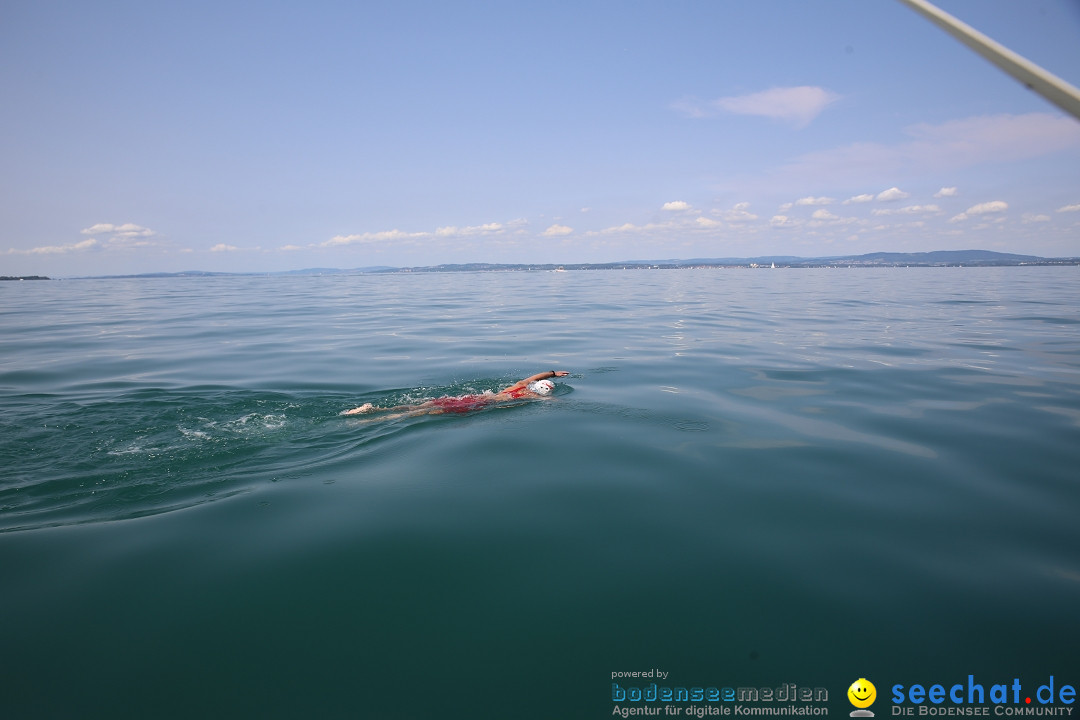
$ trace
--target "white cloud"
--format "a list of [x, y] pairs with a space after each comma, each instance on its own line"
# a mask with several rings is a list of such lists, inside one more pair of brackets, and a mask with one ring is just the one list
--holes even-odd
[[795, 201], [795, 205], [802, 206], [811, 206], [828, 205], [834, 202], [834, 198], [822, 197], [805, 197]]
[[502, 232], [504, 228], [502, 224], [496, 222], [475, 226], [467, 226], [463, 227], [451, 226], [438, 227], [434, 234], [439, 237], [462, 237], [494, 234]]
[[1008, 204], [1003, 201], [992, 201], [990, 202], [977, 204], [950, 219], [950, 222], [956, 222], [965, 220], [974, 215], [983, 215], [983, 214], [1004, 212], [1008, 208]]
[[804, 155], [779, 170], [780, 178], [768, 178], [771, 185], [781, 182], [800, 183], [821, 182], [823, 177], [833, 182], [867, 182], [885, 176], [951, 172], [957, 169], [988, 163], [1010, 162], [1045, 156], [1080, 147], [1080, 123], [1069, 117], [1046, 113], [982, 116], [947, 122], [939, 125], [920, 124], [906, 128], [907, 140], [893, 144], [862, 142]]
[[1051, 221], [1051, 217], [1044, 214], [1037, 214], [1025, 213], [1022, 217], [1022, 223], [1027, 224], [1049, 222]]
[[812, 228], [819, 228], [829, 226], [833, 227], [842, 226], [847, 226], [861, 223], [860, 219], [853, 217], [842, 217], [835, 214], [826, 209], [822, 208], [813, 212], [811, 218], [806, 225]]
[[878, 216], [899, 215], [926, 214], [941, 213], [941, 208], [936, 205], [914, 205], [900, 208], [880, 209], [876, 208], [871, 211], [872, 214]]
[[151, 237], [157, 235], [153, 230], [130, 223], [126, 223], [121, 225], [116, 225], [108, 223], [99, 223], [87, 228], [80, 230], [81, 234], [94, 236], [103, 235], [108, 235], [119, 238]]
[[1057, 210], [1057, 212], [1076, 212], [1080, 211], [1080, 204], [1074, 204], [1068, 205], [1062, 207]]
[[700, 228], [710, 229], [719, 227], [723, 224], [719, 221], [704, 217], [697, 217], [695, 221]]
[[683, 201], [673, 201], [665, 203], [662, 207], [662, 209], [668, 211], [684, 211], [690, 209], [690, 205]]
[[993, 201], [974, 205], [965, 212], [969, 215], [977, 215], [981, 214], [1003, 212], [1008, 208], [1008, 204], [1003, 201]]
[[505, 223], [504, 226], [505, 230], [511, 231], [515, 234], [524, 234], [529, 222], [526, 218], [516, 218]]
[[870, 202], [874, 200], [874, 195], [870, 194], [859, 194], [861, 195], [854, 196], [848, 199], [843, 202], [844, 205]]
[[914, 139], [914, 149], [945, 154], [953, 162], [961, 161], [972, 162], [1013, 160], [1039, 156], [1065, 148], [1080, 145], [1080, 128], [1074, 120], [1063, 115], [1030, 113], [1023, 115], [1009, 115], [981, 116], [947, 122], [939, 125], [919, 124], [906, 128], [905, 132]]
[[820, 114], [828, 105], [841, 97], [823, 88], [814, 86], [774, 88], [746, 95], [724, 97], [705, 103], [693, 98], [686, 98], [673, 104], [673, 108], [690, 117], [698, 118], [714, 116], [720, 113], [727, 113], [768, 117], [789, 122], [798, 127], [805, 126]]
[[90, 236], [86, 239], [76, 243], [42, 246], [25, 249], [9, 249], [6, 254], [37, 255], [55, 255], [86, 251], [93, 248], [101, 250], [119, 250], [158, 245], [162, 243], [151, 239], [158, 235], [154, 230], [130, 223], [118, 225], [109, 223], [98, 223], [81, 230], [80, 234]]
[[73, 244], [50, 246], [43, 246], [26, 249], [8, 249], [7, 254], [36, 255], [44, 255], [63, 254], [74, 252], [84, 251], [99, 245], [98, 240], [91, 238]]
[[636, 233], [645, 230], [647, 226], [638, 226], [628, 222], [618, 226], [614, 226], [602, 229], [598, 231], [588, 231], [583, 234], [590, 237], [632, 233]]
[[643, 229], [631, 223], [624, 223], [624, 225], [607, 228], [599, 232], [604, 233], [631, 232]]
[[770, 220], [770, 225], [775, 228], [793, 228], [799, 226], [801, 223], [797, 220], [784, 215], [775, 215]]
[[890, 202], [908, 198], [909, 197], [909, 193], [903, 191], [896, 187], [892, 187], [880, 193], [876, 196], [876, 200], [883, 202]]
[[553, 224], [544, 231], [543, 231], [542, 236], [549, 237], [564, 236], [572, 233], [573, 229], [567, 226], [558, 224]]
[[953, 197], [957, 195], [957, 187], [942, 187], [939, 191], [934, 194], [935, 199], [936, 198]]
[[724, 220], [730, 223], [741, 223], [750, 222], [758, 219], [758, 216], [748, 211], [751, 203], [745, 202], [739, 202], [730, 210], [725, 211], [719, 214]]
[[[397, 229], [386, 231], [356, 233], [336, 236], [326, 241], [306, 246], [310, 248], [328, 248], [351, 245], [369, 245], [383, 243], [395, 243], [401, 245], [410, 245], [422, 240], [446, 240], [454, 238], [505, 236], [509, 234], [519, 235], [525, 232], [524, 228], [529, 222], [521, 217], [504, 223], [494, 222], [471, 226], [441, 226], [432, 231], [422, 231], [408, 232]], [[295, 246], [289, 245], [280, 249], [285, 250], [302, 249]]]
[[693, 228], [697, 221], [696, 217], [693, 222], [687, 219], [657, 223], [650, 223], [643, 225], [637, 225], [628, 222], [618, 226], [614, 226], [595, 231], [588, 231], [582, 234], [587, 237], [615, 235], [640, 235], [658, 232], [668, 233], [682, 229]]
[[81, 234], [94, 235], [104, 234], [113, 232], [115, 225], [107, 223], [99, 223], [87, 228], [85, 228], [80, 231]]
[[154, 246], [161, 243], [151, 239], [157, 236], [156, 232], [148, 228], [131, 223], [118, 225], [110, 223], [98, 223], [80, 231], [81, 234], [92, 236], [96, 238], [103, 237], [105, 247], [114, 249], [119, 248], [129, 248]]
[[805, 126], [820, 114], [826, 106], [838, 99], [839, 96], [820, 87], [800, 86], [801, 87], [776, 88], [748, 95], [720, 98], [712, 103], [716, 108], [730, 113], [760, 116], [788, 121], [799, 127]]
[[222, 243], [220, 243], [210, 248], [210, 251], [215, 253], [222, 252], [229, 252], [239, 250], [236, 246], [229, 245]]
[[409, 233], [395, 229], [390, 231], [370, 232], [336, 236], [318, 245], [322, 247], [330, 247], [357, 244], [369, 244], [382, 242], [405, 241], [430, 237], [430, 233], [422, 232]]

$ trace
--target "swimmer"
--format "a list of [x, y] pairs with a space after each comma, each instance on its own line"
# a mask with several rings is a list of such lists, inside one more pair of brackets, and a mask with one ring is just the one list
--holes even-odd
[[551, 378], [569, 376], [569, 371], [546, 371], [519, 381], [497, 393], [488, 392], [477, 395], [465, 395], [457, 397], [443, 397], [416, 404], [395, 406], [387, 408], [377, 407], [370, 403], [366, 403], [359, 407], [346, 411], [345, 415], [380, 413], [394, 413], [378, 418], [382, 419], [451, 413], [466, 413], [489, 405], [524, 399], [539, 399], [550, 395], [555, 386]]

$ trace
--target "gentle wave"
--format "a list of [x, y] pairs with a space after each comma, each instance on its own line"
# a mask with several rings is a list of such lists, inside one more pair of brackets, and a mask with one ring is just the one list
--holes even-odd
[[[72, 281], [0, 287], [0, 555], [4, 648], [11, 648], [9, 695], [26, 716], [128, 715], [146, 708], [185, 718], [214, 707], [232, 714], [400, 717], [441, 717], [447, 708], [545, 717], [610, 714], [605, 676], [622, 666], [665, 667], [687, 684], [728, 682], [764, 687], [787, 681], [839, 688], [829, 714], [850, 712], [842, 691], [858, 671], [872, 678], [1021, 678], [1025, 684], [1068, 678], [1077, 658], [1070, 634], [1080, 593], [1080, 482], [1080, 282], [1074, 268], [654, 271]], [[383, 406], [489, 391], [549, 368], [573, 371], [550, 400], [472, 413], [370, 421], [341, 413], [368, 401]]]

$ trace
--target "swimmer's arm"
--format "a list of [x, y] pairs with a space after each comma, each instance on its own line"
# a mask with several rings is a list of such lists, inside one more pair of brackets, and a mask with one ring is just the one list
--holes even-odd
[[377, 407], [370, 403], [365, 403], [361, 406], [344, 412], [343, 414], [346, 415], [402, 411], [427, 407], [432, 403], [427, 403], [400, 405], [391, 407]]
[[556, 377], [564, 377], [570, 374], [568, 371], [546, 371], [519, 381], [501, 391], [503, 393], [525, 387], [531, 383], [539, 380], [550, 379]]

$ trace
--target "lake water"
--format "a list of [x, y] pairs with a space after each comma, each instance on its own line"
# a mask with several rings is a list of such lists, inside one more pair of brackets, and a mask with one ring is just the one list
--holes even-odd
[[[662, 670], [662, 686], [827, 688], [827, 714], [847, 717], [847, 687], [859, 677], [877, 684], [877, 717], [888, 716], [894, 684], [1020, 683], [1029, 695], [1048, 680], [1080, 685], [1080, 268], [1005, 268], [604, 271], [66, 280], [0, 283], [0, 716], [7, 718], [608, 718], [617, 707], [663, 708], [664, 702], [616, 702], [617, 690], [657, 681], [613, 673]], [[369, 422], [340, 413], [363, 402], [387, 405], [490, 390], [549, 368], [569, 370], [552, 399], [471, 413]]]

